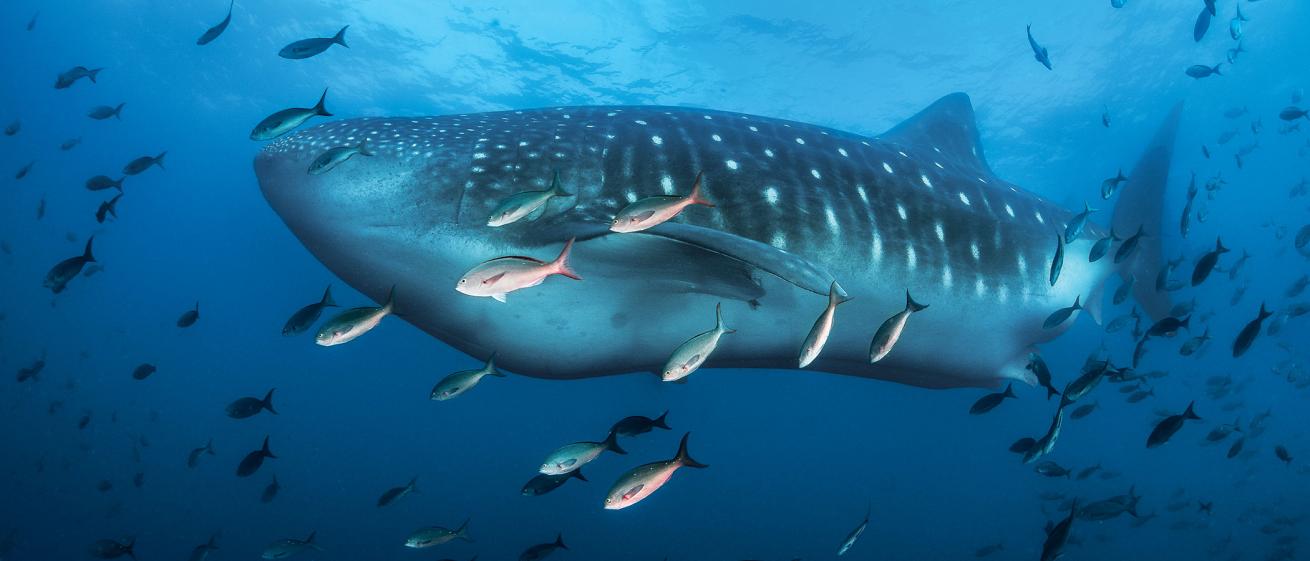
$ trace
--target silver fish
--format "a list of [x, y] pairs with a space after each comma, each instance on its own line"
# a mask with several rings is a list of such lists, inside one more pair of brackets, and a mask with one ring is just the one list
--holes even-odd
[[437, 401], [452, 399], [467, 391], [479, 383], [483, 377], [489, 375], [497, 377], [507, 377], [496, 368], [494, 362], [495, 357], [494, 352], [488, 359], [483, 367], [479, 369], [459, 371], [448, 375], [435, 385], [430, 394], [430, 399]]
[[645, 464], [632, 469], [622, 475], [611, 488], [605, 500], [605, 509], [612, 510], [627, 508], [647, 498], [666, 483], [677, 470], [682, 467], [705, 468], [710, 467], [693, 459], [688, 453], [687, 444], [690, 433], [686, 433], [680, 442], [678, 451], [673, 459]]
[[890, 353], [901, 336], [909, 318], [912, 314], [926, 309], [928, 305], [916, 303], [907, 289], [906, 294], [906, 305], [904, 309], [883, 322], [875, 333], [871, 343], [870, 352], [870, 362], [875, 363], [883, 359]]
[[835, 280], [830, 286], [827, 306], [815, 322], [802, 345], [799, 357], [799, 368], [804, 368], [816, 359], [821, 352], [831, 332], [833, 326], [836, 307], [850, 299], [842, 295], [843, 291]]
[[315, 342], [321, 346], [333, 346], [350, 342], [374, 328], [387, 316], [392, 314], [394, 309], [394, 286], [389, 293], [387, 300], [382, 307], [360, 307], [346, 310], [325, 322], [315, 336]]
[[685, 378], [697, 370], [709, 357], [717, 347], [719, 341], [724, 334], [736, 333], [736, 330], [728, 328], [723, 321], [721, 309], [721, 304], [716, 304], [716, 324], [713, 329], [699, 334], [691, 338], [679, 346], [672, 354], [666, 362], [661, 372], [661, 379], [666, 382], [677, 381]]

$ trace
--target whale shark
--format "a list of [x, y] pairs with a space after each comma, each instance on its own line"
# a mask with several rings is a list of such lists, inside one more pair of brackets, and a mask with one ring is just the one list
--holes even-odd
[[[1035, 382], [1026, 367], [1029, 353], [1067, 330], [1073, 321], [1044, 330], [1045, 318], [1079, 299], [1098, 322], [1103, 285], [1112, 276], [1154, 279], [1161, 266], [1161, 212], [1181, 106], [1170, 112], [1120, 190], [1111, 225], [1121, 239], [1142, 228], [1141, 245], [1130, 259], [1088, 261], [1088, 250], [1111, 231], [1092, 220], [1064, 248], [1066, 258], [1057, 283], [1049, 283], [1051, 261], [1074, 213], [995, 176], [984, 157], [971, 101], [957, 92], [942, 98], [884, 134], [869, 137], [804, 123], [708, 109], [649, 106], [558, 107], [441, 116], [344, 119], [293, 132], [266, 145], [255, 157], [254, 169], [265, 200], [311, 253], [343, 281], [380, 303], [394, 286], [397, 316], [459, 350], [519, 374], [556, 380], [659, 371], [674, 349], [691, 337], [714, 327], [716, 305], [735, 332], [725, 335], [704, 368], [796, 369], [798, 352], [835, 281], [844, 298], [825, 348], [806, 370], [874, 378], [929, 388], [992, 387], [1007, 381]], [[507, 255], [551, 261], [570, 240], [576, 240], [569, 261], [580, 280], [555, 277], [499, 301], [462, 295], [455, 287], [462, 274], [486, 260]], [[688, 208], [669, 221], [641, 232], [617, 233], [608, 228], [620, 208], [649, 196], [686, 195], [701, 173], [700, 195], [715, 205]], [[538, 212], [515, 223], [489, 228], [488, 217], [507, 196], [550, 188], [557, 173], [563, 189]], [[870, 363], [870, 340], [881, 322], [906, 307], [906, 293], [929, 307], [914, 314], [886, 359]], [[330, 149], [367, 143], [373, 157], [356, 157], [319, 176], [307, 172], [313, 160]], [[1171, 306], [1167, 295], [1137, 281], [1135, 297], [1148, 314], [1161, 318]]]

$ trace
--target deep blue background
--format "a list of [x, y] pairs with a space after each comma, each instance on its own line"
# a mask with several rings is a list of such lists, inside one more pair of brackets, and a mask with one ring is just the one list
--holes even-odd
[[[222, 17], [226, 2], [10, 1], [0, 8], [1, 122], [23, 121], [19, 135], [0, 138], [0, 238], [12, 251], [0, 254], [0, 369], [9, 376], [47, 351], [48, 365], [37, 383], [0, 382], [0, 532], [17, 531], [12, 559], [78, 559], [95, 539], [136, 535], [142, 560], [180, 558], [221, 529], [219, 559], [254, 559], [267, 542], [316, 530], [326, 551], [305, 559], [377, 559], [407, 556], [503, 559], [563, 531], [571, 559], [829, 559], [872, 501], [873, 522], [851, 559], [962, 558], [988, 543], [1005, 542], [1005, 559], [1036, 559], [1045, 520], [1061, 515], [1036, 497], [1048, 489], [1095, 500], [1136, 488], [1159, 518], [1138, 529], [1125, 519], [1074, 525], [1083, 543], [1069, 558], [1264, 558], [1276, 537], [1260, 530], [1278, 516], [1306, 516], [1308, 499], [1305, 368], [1306, 316], [1294, 320], [1239, 361], [1228, 357], [1232, 338], [1263, 299], [1282, 309], [1286, 287], [1310, 268], [1290, 240], [1309, 219], [1310, 198], [1289, 199], [1286, 192], [1308, 172], [1306, 131], [1280, 135], [1277, 113], [1307, 81], [1309, 9], [1289, 0], [1244, 1], [1248, 51], [1220, 77], [1195, 82], [1182, 73], [1189, 64], [1223, 61], [1235, 1], [1223, 0], [1209, 36], [1198, 45], [1190, 36], [1199, 1], [1060, 2], [887, 2], [831, 6], [537, 3], [448, 8], [421, 2], [239, 2], [229, 31], [205, 48], [193, 40]], [[1167, 210], [1167, 254], [1197, 257], [1219, 236], [1254, 255], [1237, 284], [1219, 273], [1194, 293], [1216, 339], [1201, 358], [1184, 360], [1159, 344], [1142, 370], [1167, 369], [1152, 398], [1132, 406], [1109, 384], [1093, 393], [1102, 410], [1068, 424], [1051, 458], [1076, 470], [1099, 462], [1122, 477], [1075, 482], [1043, 479], [1005, 450], [1014, 439], [1044, 432], [1055, 406], [1032, 388], [983, 418], [966, 414], [982, 390], [933, 391], [811, 372], [706, 371], [677, 386], [639, 375], [567, 382], [496, 378], [451, 402], [430, 403], [427, 392], [440, 376], [478, 364], [394, 318], [356, 343], [328, 349], [278, 335], [285, 318], [332, 283], [339, 303], [362, 306], [364, 299], [332, 277], [283, 226], [260, 197], [249, 163], [261, 144], [246, 140], [252, 125], [278, 108], [311, 105], [325, 85], [337, 116], [433, 114], [586, 103], [685, 104], [795, 119], [874, 135], [951, 90], [972, 94], [988, 156], [999, 175], [1074, 208], [1120, 167], [1128, 168], [1171, 104], [1187, 101]], [[623, 442], [629, 456], [606, 455], [583, 470], [592, 479], [535, 499], [518, 495], [546, 452], [571, 441], [601, 439], [613, 420], [668, 410], [673, 428]], [[694, 456], [712, 468], [682, 471], [651, 499], [622, 512], [600, 509], [610, 482], [630, 466], [671, 456], [686, 429]], [[1044, 350], [1061, 386], [1101, 344], [1126, 363], [1132, 342], [1080, 318], [1078, 327]], [[91, 216], [110, 193], [84, 191], [83, 181], [166, 149], [166, 168], [128, 179], [117, 221], [98, 227]], [[1272, 408], [1271, 428], [1237, 461], [1198, 443], [1210, 428]], [[53, 297], [40, 281], [51, 265], [78, 252], [90, 233], [105, 271]], [[1182, 241], [1176, 226], [1189, 172], [1230, 182], [1213, 201], [1197, 198], [1210, 217]], [[468, 516], [476, 542], [424, 553], [401, 551], [405, 535], [423, 525], [456, 526]], [[1161, 450], [1143, 449], [1157, 408], [1177, 412], [1195, 398], [1201, 416]], [[306, 61], [284, 61], [275, 52], [293, 39], [329, 35], [348, 22], [348, 44]], [[223, 416], [227, 402], [277, 386], [279, 415], [236, 421]], [[268, 433], [278, 458], [249, 480], [234, 477], [235, 464]], [[53, 90], [55, 75], [76, 64], [106, 68], [96, 83]], [[376, 497], [417, 474], [421, 493], [380, 511]], [[1033, 62], [1023, 34], [1028, 21], [1055, 61], [1052, 72]], [[1231, 374], [1242, 389], [1234, 398], [1208, 399], [1204, 379]], [[1180, 488], [1184, 499], [1215, 501], [1214, 516], [1165, 509]], [[219, 455], [188, 471], [186, 453], [212, 436]], [[88, 108], [125, 101], [122, 120], [90, 121]], [[192, 329], [178, 330], [173, 322], [199, 298], [203, 317]], [[258, 494], [276, 472], [284, 488], [273, 504], [259, 504]], [[140, 383], [129, 375], [142, 361], [157, 364], [160, 372]], [[1231, 153], [1257, 139], [1260, 146], [1238, 170]], [[1298, 458], [1289, 469], [1272, 455], [1280, 442]], [[1239, 306], [1228, 306], [1235, 284], [1252, 285]], [[967, 341], [942, 341], [942, 352], [969, 353]], [[150, 441], [136, 464], [131, 448], [141, 435]], [[35, 158], [30, 176], [16, 182], [11, 173]], [[1222, 112], [1241, 105], [1252, 113], [1231, 121]], [[1229, 128], [1241, 132], [1223, 147], [1214, 138]], [[57, 145], [79, 135], [83, 144], [64, 153]], [[1114, 124], [1100, 127], [1102, 105], [1108, 105]], [[39, 222], [33, 213], [44, 197], [49, 211]], [[47, 415], [51, 400], [66, 402], [62, 413]], [[85, 411], [94, 417], [84, 432], [75, 426]], [[1305, 522], [1277, 535], [1305, 534]], [[23, 28], [39, 9], [35, 31]]]

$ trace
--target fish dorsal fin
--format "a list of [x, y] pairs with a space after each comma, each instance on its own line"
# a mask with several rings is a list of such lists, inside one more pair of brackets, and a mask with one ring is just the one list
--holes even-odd
[[957, 92], [939, 99], [918, 113], [878, 137], [890, 143], [936, 150], [950, 158], [959, 165], [989, 175], [993, 173], [984, 158], [974, 112], [968, 95]]

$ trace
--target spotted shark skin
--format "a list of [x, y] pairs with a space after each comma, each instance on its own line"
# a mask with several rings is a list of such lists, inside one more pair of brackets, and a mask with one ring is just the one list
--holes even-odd
[[[1053, 288], [1047, 278], [1056, 243], [1072, 213], [996, 177], [984, 161], [968, 96], [954, 93], [883, 135], [871, 138], [797, 122], [720, 111], [667, 107], [568, 107], [417, 118], [361, 118], [333, 122], [284, 136], [256, 155], [255, 171], [266, 199], [308, 250], [346, 282], [379, 302], [394, 283], [399, 317], [465, 352], [483, 358], [494, 352], [507, 371], [559, 379], [658, 371], [673, 349], [688, 338], [713, 327], [715, 303], [723, 302], [725, 322], [738, 332], [725, 336], [705, 367], [795, 368], [800, 344], [827, 301], [828, 285], [835, 279], [853, 300], [840, 308], [829, 343], [809, 370], [876, 378], [931, 388], [990, 386], [1013, 379], [1033, 382], [1024, 367], [1027, 352], [1068, 328], [1041, 329], [1046, 316], [1080, 297], [1098, 311], [1102, 284], [1114, 272], [1152, 279], [1155, 262], [1087, 263], [1087, 251], [1107, 230], [1090, 222], [1082, 236], [1067, 246], [1063, 274]], [[511, 293], [506, 303], [463, 295], [453, 289], [460, 275], [485, 259], [512, 254], [550, 260], [575, 236], [572, 265], [584, 281], [553, 278], [539, 286]], [[699, 171], [704, 171], [703, 194], [717, 206], [689, 208], [671, 222], [642, 233], [608, 233], [609, 220], [630, 201], [654, 195], [686, 194]], [[516, 192], [545, 189], [556, 170], [571, 197], [557, 197], [539, 218], [494, 228], [485, 225], [494, 206]], [[869, 364], [869, 341], [881, 322], [904, 307], [906, 290], [930, 308], [911, 317], [904, 336], [885, 360]], [[1147, 201], [1163, 196], [1177, 110], [1156, 139], [1157, 149], [1138, 166], [1157, 170], [1149, 184], [1131, 179], [1122, 191]], [[354, 158], [325, 175], [307, 175], [309, 163], [325, 150], [366, 140], [376, 156]], [[1116, 210], [1116, 231], [1149, 219]]]

